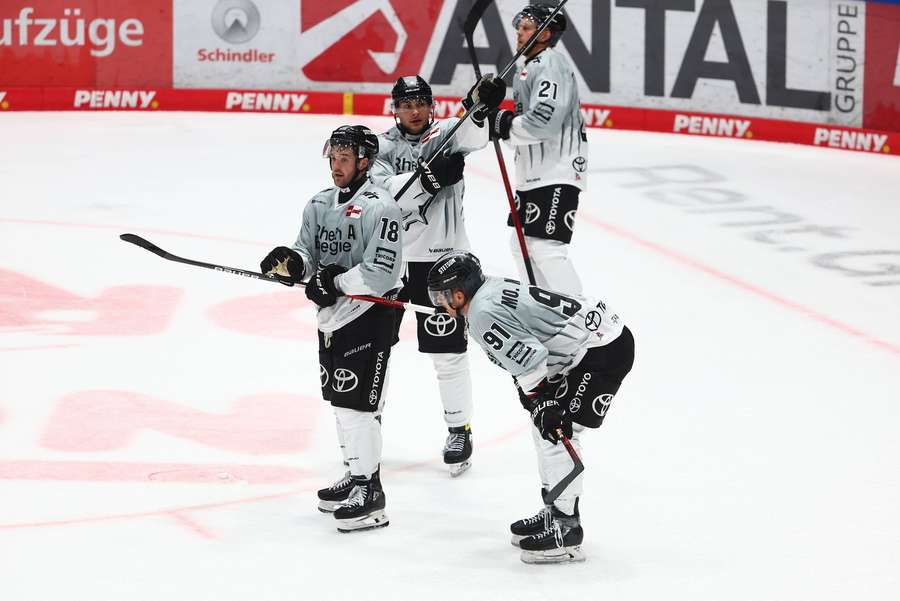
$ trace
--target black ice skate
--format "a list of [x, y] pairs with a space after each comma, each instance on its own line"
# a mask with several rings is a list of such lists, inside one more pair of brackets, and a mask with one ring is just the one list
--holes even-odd
[[385, 513], [386, 499], [377, 473], [370, 479], [352, 478], [353, 488], [347, 501], [335, 510], [334, 516], [338, 522], [337, 530], [345, 533], [384, 527], [388, 525], [389, 521]]
[[511, 543], [518, 547], [520, 542], [523, 538], [539, 534], [549, 527], [549, 510], [545, 507], [533, 516], [518, 520], [510, 525], [510, 530], [512, 534]]
[[344, 476], [329, 487], [318, 490], [319, 503], [318, 510], [324, 513], [332, 513], [349, 498], [354, 485], [349, 471], [347, 471]]
[[473, 448], [472, 443], [472, 435], [470, 426], [467, 424], [464, 426], [449, 428], [449, 433], [443, 451], [443, 457], [444, 463], [448, 465], [449, 471], [451, 477], [456, 477], [460, 475], [471, 467], [471, 462], [470, 460]]
[[522, 550], [521, 559], [524, 563], [537, 564], [580, 562], [585, 560], [585, 556], [581, 548], [583, 533], [577, 508], [574, 514], [570, 516], [563, 513], [554, 506], [549, 509], [549, 526], [538, 534], [522, 538], [518, 543]]

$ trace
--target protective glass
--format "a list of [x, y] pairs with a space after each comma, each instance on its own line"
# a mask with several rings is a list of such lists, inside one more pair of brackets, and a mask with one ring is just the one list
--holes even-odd
[[330, 139], [324, 144], [322, 157], [330, 160], [332, 157], [332, 151], [348, 150], [356, 156], [356, 158], [362, 158], [362, 153], [352, 145], [345, 143], [337, 142], [331, 139]]
[[428, 292], [431, 303], [437, 307], [444, 307], [445, 304], [453, 308], [452, 301], [452, 289], [435, 290], [429, 289]]
[[409, 96], [395, 102], [394, 107], [395, 112], [404, 114], [413, 112], [415, 109], [420, 111], [430, 109], [432, 105], [432, 101], [430, 97], [424, 96]]

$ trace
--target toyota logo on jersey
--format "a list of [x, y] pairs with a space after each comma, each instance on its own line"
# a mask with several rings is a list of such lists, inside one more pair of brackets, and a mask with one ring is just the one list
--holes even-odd
[[335, 392], [342, 393], [350, 392], [356, 389], [359, 383], [357, 375], [348, 369], [342, 368], [338, 368], [333, 373], [334, 380], [332, 384], [332, 388]]
[[425, 331], [432, 336], [439, 337], [449, 336], [455, 332], [458, 326], [456, 319], [444, 313], [437, 313], [429, 316], [424, 323]]
[[600, 313], [592, 310], [585, 317], [585, 327], [590, 331], [594, 332], [598, 330], [602, 322], [602, 318]]

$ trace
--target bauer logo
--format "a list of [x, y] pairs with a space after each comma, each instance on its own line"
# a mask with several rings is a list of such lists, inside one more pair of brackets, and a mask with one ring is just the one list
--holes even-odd
[[212, 14], [212, 26], [216, 34], [223, 40], [231, 44], [242, 44], [251, 40], [259, 31], [261, 22], [260, 13], [256, 5], [249, 0], [219, 0], [214, 7]]
[[889, 153], [891, 150], [887, 143], [888, 136], [884, 134], [877, 134], [868, 132], [823, 128], [816, 128], [813, 144], [819, 146], [877, 153]]
[[141, 110], [158, 108], [159, 104], [155, 99], [156, 91], [142, 90], [131, 91], [123, 90], [76, 90], [73, 102], [73, 108], [106, 109], [128, 109]]
[[240, 92], [228, 92], [224, 108], [228, 111], [236, 110], [244, 111], [295, 112], [305, 112], [310, 110], [310, 106], [307, 102], [308, 94], [285, 93]]
[[691, 116], [677, 113], [674, 120], [673, 132], [723, 137], [749, 138], [753, 136], [750, 131], [751, 121], [743, 119], [708, 117], [695, 115]]

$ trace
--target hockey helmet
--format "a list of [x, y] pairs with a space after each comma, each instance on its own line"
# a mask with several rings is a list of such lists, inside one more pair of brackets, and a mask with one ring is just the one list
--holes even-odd
[[[518, 29], [521, 19], [529, 19], [538, 27], [548, 19], [556, 7], [551, 5], [537, 3], [535, 4], [529, 4], [516, 14], [512, 22], [514, 29]], [[548, 45], [553, 46], [557, 43], [563, 32], [567, 29], [568, 21], [564, 13], [561, 11], [554, 16], [547, 29], [552, 33], [548, 41]]]
[[419, 75], [400, 77], [394, 85], [391, 93], [393, 106], [396, 109], [401, 101], [417, 98], [421, 98], [429, 105], [433, 105], [433, 95], [431, 86]]
[[444, 254], [437, 260], [429, 271], [427, 278], [429, 297], [434, 306], [443, 306], [444, 302], [451, 305], [452, 294], [453, 290], [462, 290], [468, 302], [485, 281], [480, 262], [471, 252], [455, 250]]
[[377, 136], [369, 128], [362, 125], [344, 125], [333, 131], [323, 150], [323, 157], [330, 158], [332, 148], [350, 148], [356, 155], [357, 159], [368, 158], [371, 163], [378, 153], [379, 146]]

